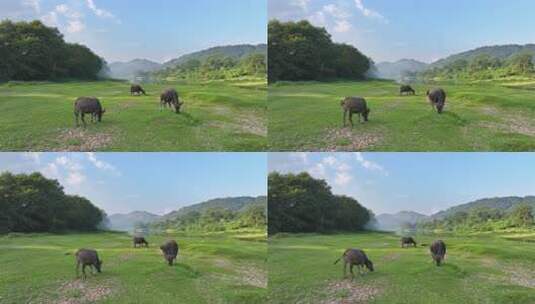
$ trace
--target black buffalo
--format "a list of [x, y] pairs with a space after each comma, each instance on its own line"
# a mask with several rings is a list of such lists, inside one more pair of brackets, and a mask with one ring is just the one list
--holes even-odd
[[440, 265], [444, 259], [446, 252], [446, 244], [441, 240], [437, 240], [432, 243], [430, 247], [430, 250], [432, 258], [435, 262], [437, 266], [441, 266]]
[[161, 109], [167, 106], [174, 108], [174, 109], [176, 113], [180, 113], [180, 108], [183, 104], [184, 103], [180, 101], [177, 91], [174, 89], [166, 89], [160, 96], [160, 109]]
[[86, 127], [86, 123], [84, 117], [85, 114], [91, 114], [91, 120], [92, 122], [96, 121], [101, 122], [103, 114], [105, 113], [105, 109], [102, 106], [99, 100], [95, 97], [80, 97], [75, 100], [74, 107], [75, 123], [77, 127], [79, 124], [79, 116], [83, 123], [84, 127]]
[[426, 93], [428, 100], [433, 108], [436, 108], [437, 111], [440, 115], [442, 112], [446, 102], [446, 94], [444, 90], [440, 88], [429, 90]]
[[346, 122], [346, 116], [349, 111], [349, 120], [353, 128], [352, 115], [355, 113], [359, 115], [359, 122], [361, 122], [361, 114], [364, 119], [367, 123], [370, 111], [368, 107], [365, 99], [361, 97], [345, 97], [341, 102], [341, 106], [343, 110], [343, 125], [345, 128]]
[[149, 244], [144, 237], [134, 237], [133, 240], [133, 245], [135, 249], [138, 245], [141, 246], [149, 247]]
[[90, 249], [79, 249], [75, 254], [77, 264], [76, 267], [76, 271], [77, 277], [79, 274], [79, 268], [81, 264], [82, 266], [83, 279], [86, 279], [85, 267], [88, 266], [93, 270], [94, 269], [90, 267], [94, 267], [99, 274], [101, 272], [101, 268], [103, 261], [99, 259], [97, 251]]
[[404, 248], [405, 246], [409, 246], [411, 245], [415, 247], [417, 246], [417, 244], [415, 240], [411, 237], [402, 237], [401, 240], [401, 247]]
[[179, 250], [177, 242], [173, 240], [170, 240], [160, 246], [160, 248], [165, 259], [171, 267], [173, 265], [173, 261], [176, 260], [177, 255]]
[[366, 254], [362, 250], [358, 249], [347, 249], [340, 258], [333, 263], [335, 264], [343, 258], [344, 264], [343, 273], [345, 279], [347, 270], [347, 264], [351, 265], [350, 266], [350, 272], [353, 280], [354, 277], [353, 268], [355, 265], [359, 267], [359, 274], [365, 266], [370, 272], [374, 271], [373, 263], [368, 258]]
[[146, 95], [146, 93], [142, 87], [140, 85], [134, 84], [133, 86], [132, 84], [130, 89], [131, 95], [142, 95], [140, 94]]
[[400, 95], [406, 94], [409, 95], [415, 95], [415, 90], [409, 85], [402, 85], [400, 88]]

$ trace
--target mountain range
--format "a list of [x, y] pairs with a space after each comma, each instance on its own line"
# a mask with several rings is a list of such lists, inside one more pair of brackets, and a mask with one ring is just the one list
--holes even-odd
[[110, 74], [111, 78], [124, 79], [130, 79], [140, 72], [153, 72], [162, 69], [172, 67], [190, 60], [196, 59], [202, 62], [211, 56], [230, 57], [239, 60], [251, 54], [255, 54], [257, 53], [267, 55], [267, 44], [261, 44], [255, 45], [247, 44], [237, 45], [219, 46], [183, 55], [165, 62], [163, 64], [145, 59], [136, 59], [126, 62], [114, 62], [109, 64]]
[[407, 223], [413, 225], [421, 221], [424, 221], [436, 219], [442, 219], [447, 216], [452, 215], [458, 212], [468, 212], [473, 209], [483, 207], [495, 209], [500, 209], [507, 213], [512, 211], [518, 204], [525, 203], [531, 206], [535, 213], [535, 196], [518, 197], [516, 196], [509, 196], [507, 197], [502, 197], [486, 198], [473, 201], [463, 204], [454, 206], [442, 211], [440, 211], [431, 215], [426, 215], [411, 211], [403, 211], [393, 214], [386, 213], [377, 215], [375, 218], [377, 222], [376, 228], [380, 230], [391, 231], [395, 231], [400, 229], [402, 225]]
[[460, 59], [470, 61], [479, 55], [486, 54], [490, 56], [504, 60], [521, 53], [531, 53], [535, 55], [535, 44], [518, 45], [516, 44], [511, 44], [505, 45], [486, 46], [451, 55], [445, 58], [436, 61], [430, 64], [411, 59], [403, 59], [393, 62], [380, 62], [375, 65], [375, 76], [379, 78], [396, 80], [398, 81], [402, 80], [403, 74], [406, 72], [420, 72], [430, 68], [441, 67]]
[[148, 224], [159, 221], [164, 221], [173, 219], [178, 216], [194, 211], [202, 212], [205, 209], [217, 207], [228, 209], [228, 210], [241, 212], [250, 206], [258, 204], [265, 205], [267, 204], [267, 200], [266, 196], [251, 197], [247, 196], [237, 197], [218, 198], [187, 206], [181, 208], [163, 215], [158, 215], [143, 211], [135, 211], [124, 214], [114, 214], [107, 217], [109, 229], [123, 231], [131, 231], [136, 223]]

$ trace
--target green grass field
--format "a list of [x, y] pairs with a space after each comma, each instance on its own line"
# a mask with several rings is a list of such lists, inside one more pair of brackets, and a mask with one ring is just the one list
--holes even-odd
[[[5, 151], [185, 151], [260, 151], [266, 149], [267, 143], [266, 82], [262, 79], [250, 79], [241, 81], [181, 82], [159, 83], [143, 85], [149, 96], [130, 96], [130, 83], [113, 81], [51, 83], [11, 83], [0, 85], [0, 150]], [[74, 100], [80, 96], [97, 96], [106, 110], [102, 124], [89, 124], [87, 129], [75, 128], [73, 112]], [[182, 114], [175, 114], [171, 110], [159, 111], [159, 95], [167, 87], [174, 87], [185, 102]]]
[[[414, 85], [417, 96], [399, 96], [399, 85], [391, 81], [335, 82], [326, 83], [312, 82], [282, 82], [268, 87], [269, 137], [270, 151], [352, 151], [356, 150], [373, 151], [528, 151], [535, 150], [535, 81], [522, 80], [511, 80], [506, 82], [484, 82], [469, 84]], [[365, 96], [371, 109], [369, 124], [358, 124], [358, 117], [354, 117], [355, 125], [353, 129], [342, 127], [342, 111], [339, 102], [346, 96]], [[440, 115], [433, 111], [426, 98], [425, 93], [428, 87], [440, 86], [445, 89], [448, 96], [444, 114]]]
[[[0, 237], [0, 303], [217, 303], [264, 303], [267, 295], [267, 250], [265, 234], [259, 231], [251, 231], [234, 234], [225, 234], [149, 236], [150, 248], [132, 248], [131, 237], [123, 233], [107, 233], [54, 235], [32, 234]], [[80, 247], [97, 249], [103, 262], [102, 273], [94, 275], [88, 274], [86, 281], [75, 277], [75, 260], [73, 253]], [[165, 262], [158, 248], [161, 243], [172, 237], [178, 242], [180, 249], [176, 264], [170, 267]]]
[[[415, 240], [419, 243], [417, 248], [400, 248], [399, 236], [387, 233], [370, 233], [327, 235], [313, 235], [302, 234], [277, 236], [270, 238], [268, 251], [269, 285], [269, 295], [271, 303], [464, 303], [535, 303], [535, 232], [523, 234], [481, 234], [469, 236], [442, 235], [438, 236], [418, 236]], [[333, 263], [347, 248], [362, 248], [374, 263], [375, 271], [360, 275], [356, 272], [354, 281], [342, 278], [342, 265]], [[443, 239], [447, 245], [447, 253], [444, 266], [434, 266], [427, 247], [436, 239]]]

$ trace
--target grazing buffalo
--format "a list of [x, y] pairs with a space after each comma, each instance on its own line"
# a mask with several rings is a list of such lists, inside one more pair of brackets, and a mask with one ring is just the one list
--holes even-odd
[[79, 271], [80, 263], [82, 266], [83, 279], [86, 279], [85, 267], [89, 265], [93, 273], [93, 266], [99, 274], [101, 271], [101, 266], [103, 261], [99, 259], [97, 251], [90, 249], [79, 249], [75, 254], [77, 264], [76, 267], [76, 275], [79, 276]]
[[160, 247], [160, 248], [165, 259], [171, 267], [173, 264], [173, 260], [176, 260], [176, 258], [178, 254], [178, 250], [179, 250], [177, 242], [173, 240], [169, 240], [171, 241], [168, 241]]
[[415, 95], [415, 90], [409, 85], [402, 85], [400, 88], [400, 95], [406, 94], [407, 95]]
[[411, 245], [415, 247], [417, 246], [417, 244], [415, 240], [411, 237], [402, 237], [401, 240], [401, 247], [404, 248], [405, 246], [409, 246]]
[[435, 241], [431, 244], [430, 249], [431, 255], [437, 266], [440, 266], [441, 263], [444, 259], [446, 252], [446, 245], [442, 240], [439, 240]]
[[341, 105], [343, 109], [343, 125], [345, 128], [346, 122], [346, 116], [349, 111], [349, 120], [353, 128], [352, 114], [357, 113], [359, 116], [359, 122], [361, 122], [361, 114], [364, 119], [364, 121], [368, 121], [368, 118], [370, 111], [364, 98], [358, 97], [346, 97], [341, 101]]
[[180, 113], [180, 108], [183, 104], [184, 103], [180, 101], [177, 91], [174, 89], [166, 89], [160, 96], [160, 111], [164, 106], [174, 107], [176, 113]]
[[131, 90], [131, 95], [142, 95], [140, 94], [146, 95], [146, 93], [143, 88], [140, 85], [134, 84], [131, 86], [130, 92]]
[[105, 113], [105, 108], [104, 110], [98, 98], [92, 97], [80, 97], [75, 100], [74, 106], [74, 110], [75, 120], [76, 126], [79, 126], [79, 118], [80, 116], [84, 126], [86, 128], [86, 123], [84, 119], [84, 114], [91, 114], [91, 120], [92, 122], [96, 121], [101, 122], [103, 114]]
[[446, 102], [446, 94], [444, 90], [440, 88], [429, 90], [426, 93], [428, 100], [433, 108], [436, 108], [437, 111], [440, 115], [443, 111], [443, 109]]
[[336, 264], [340, 259], [344, 259], [344, 266], [343, 270], [344, 278], [346, 277], [347, 265], [348, 263], [350, 266], [350, 271], [352, 278], [354, 278], [353, 267], [356, 264], [359, 268], [359, 273], [361, 273], [362, 268], [365, 266], [368, 270], [372, 272], [374, 271], [373, 264], [362, 250], [358, 249], [347, 249], [342, 256], [333, 263]]
[[138, 245], [142, 247], [142, 246], [149, 247], [149, 243], [146, 241], [144, 237], [134, 237], [133, 240], [133, 244], [135, 249]]

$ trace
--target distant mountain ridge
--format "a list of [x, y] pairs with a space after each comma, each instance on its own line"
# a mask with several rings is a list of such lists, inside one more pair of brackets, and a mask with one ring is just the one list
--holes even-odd
[[180, 57], [168, 61], [163, 64], [163, 68], [172, 67], [194, 59], [201, 61], [201, 62], [212, 56], [229, 57], [233, 58], [238, 60], [243, 58], [252, 54], [262, 54], [267, 56], [267, 44], [259, 44], [255, 45], [249, 44], [242, 44], [238, 45], [219, 46], [210, 48], [203, 50], [180, 56]]
[[518, 204], [526, 203], [535, 211], [535, 196], [527, 196], [523, 197], [513, 196], [503, 197], [485, 198], [454, 206], [430, 215], [430, 216], [411, 211], [403, 211], [392, 214], [380, 214], [375, 217], [377, 222], [376, 229], [387, 231], [396, 231], [400, 229], [402, 225], [408, 223], [412, 225], [421, 221], [425, 221], [437, 219], [440, 220], [445, 218], [458, 212], [468, 212], [473, 209], [482, 207], [494, 209], [499, 209], [507, 213], [511, 212]]
[[183, 55], [165, 62], [163, 64], [145, 59], [136, 59], [126, 62], [115, 62], [108, 64], [110, 71], [110, 76], [119, 79], [132, 79], [137, 72], [152, 72], [175, 66], [193, 59], [197, 59], [201, 62], [212, 56], [231, 57], [239, 60], [249, 55], [258, 53], [267, 56], [267, 44], [259, 44], [255, 45], [251, 44], [241, 44], [237, 45], [232, 45], [212, 47], [207, 49]]
[[185, 214], [189, 212], [196, 211], [201, 212], [206, 209], [218, 207], [240, 212], [253, 205], [259, 204], [267, 206], [267, 196], [261, 196], [253, 197], [249, 196], [236, 197], [216, 198], [199, 203], [179, 208], [178, 210], [172, 211], [164, 215], [158, 215], [143, 211], [135, 211], [125, 214], [115, 214], [108, 216], [109, 228], [113, 230], [126, 231], [132, 231], [136, 223], [148, 224], [160, 221], [164, 221], [176, 218], [177, 216]]
[[424, 70], [428, 67], [427, 63], [422, 62], [412, 59], [403, 59], [393, 62], [382, 62], [375, 64], [376, 72], [376, 77], [384, 79], [401, 80], [404, 72], [420, 72]]
[[108, 65], [110, 72], [110, 77], [118, 79], [129, 79], [133, 77], [138, 72], [150, 72], [158, 70], [162, 67], [162, 64], [148, 60], [144, 59], [136, 59], [126, 62], [113, 62]]

